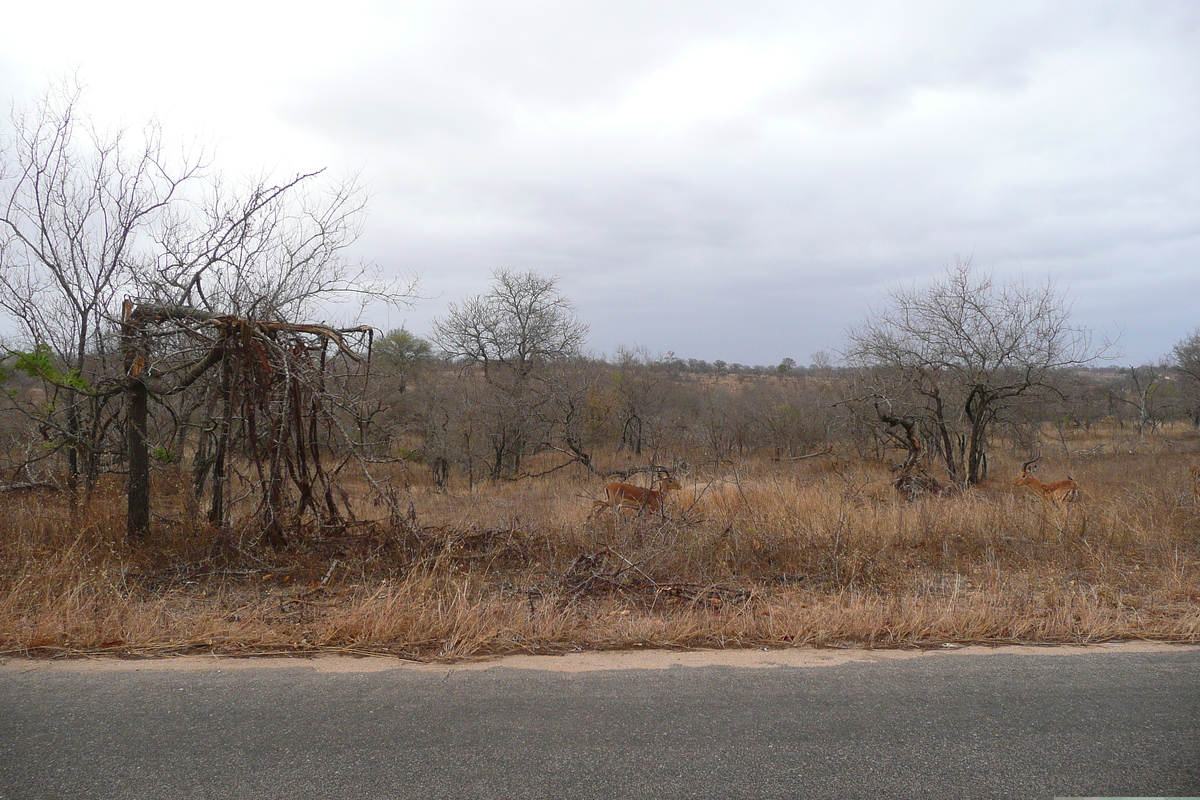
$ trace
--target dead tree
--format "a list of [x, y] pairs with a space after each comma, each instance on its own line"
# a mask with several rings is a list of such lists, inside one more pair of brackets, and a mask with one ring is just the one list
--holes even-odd
[[138, 303], [126, 299], [122, 332], [126, 366], [127, 440], [129, 451], [129, 536], [140, 539], [148, 532], [150, 496], [148, 448], [146, 434], [150, 399], [183, 392], [216, 368], [218, 374], [211, 465], [197, 471], [199, 495], [207, 481], [211, 486], [208, 520], [227, 533], [232, 523], [234, 460], [245, 462], [243, 475], [258, 487], [251, 516], [261, 521], [265, 540], [277, 547], [287, 543], [288, 533], [310, 523], [320, 527], [337, 526], [355, 518], [346, 493], [337, 484], [341, 472], [356, 455], [356, 438], [338, 412], [346, 412], [346, 390], [366, 388], [373, 329], [366, 326], [339, 329], [323, 325], [248, 319], [185, 307]]
[[[921, 448], [916, 433], [916, 424], [912, 419], [893, 415], [886, 413], [876, 406], [880, 420], [887, 425], [886, 432], [889, 436], [907, 449], [907, 455], [903, 463], [893, 468], [898, 474], [892, 483], [899, 494], [906, 499], [911, 501], [922, 495], [941, 495], [948, 491], [948, 487], [938, 481], [920, 464]], [[903, 436], [896, 431], [897, 426], [903, 430]]]
[[1091, 332], [1070, 322], [1070, 304], [1049, 280], [1039, 285], [1020, 280], [1005, 281], [962, 260], [927, 285], [902, 288], [889, 292], [889, 302], [849, 333], [848, 365], [859, 367], [871, 395], [885, 400], [907, 417], [920, 421], [922, 431], [929, 434], [930, 455], [942, 458], [949, 479], [967, 486], [981, 482], [986, 474], [986, 458], [996, 427], [1011, 418], [1018, 407], [1054, 393], [1053, 382], [1060, 373], [1086, 366], [1107, 355], [1110, 344], [1093, 345]]

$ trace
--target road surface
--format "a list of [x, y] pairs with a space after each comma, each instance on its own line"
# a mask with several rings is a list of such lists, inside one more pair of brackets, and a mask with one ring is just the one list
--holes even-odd
[[1048, 798], [1058, 796], [1200, 796], [1200, 648], [1126, 645], [1089, 648], [1002, 648], [920, 653], [801, 651], [524, 658], [453, 667], [415, 667], [381, 659], [249, 660], [183, 659], [148, 662], [36, 662], [9, 659], [0, 664], [0, 799], [36, 798], [675, 798]]

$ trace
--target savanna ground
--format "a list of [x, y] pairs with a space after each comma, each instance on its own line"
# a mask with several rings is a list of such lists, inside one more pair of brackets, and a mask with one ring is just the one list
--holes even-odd
[[[607, 511], [589, 518], [603, 481], [578, 469], [529, 480], [434, 489], [423, 467], [396, 471], [405, 518], [356, 526], [341, 535], [308, 535], [280, 552], [252, 542], [250, 533], [224, 539], [200, 521], [184, 523], [157, 516], [149, 542], [127, 544], [119, 481], [73, 509], [61, 495], [9, 494], [0, 508], [0, 654], [10, 656], [345, 653], [445, 661], [505, 654], [636, 648], [929, 647], [952, 643], [1086, 643], [1120, 640], [1200, 642], [1200, 512], [1189, 468], [1200, 463], [1200, 436], [1182, 429], [1144, 439], [1094, 430], [1047, 448], [1039, 468], [1045, 481], [1071, 475], [1083, 486], [1082, 500], [1062, 509], [1011, 483], [1020, 465], [997, 452], [988, 481], [962, 494], [905, 501], [896, 495], [886, 466], [836, 455], [791, 461], [759, 458], [714, 466], [693, 465], [661, 514], [620, 515]], [[155, 513], [182, 506], [185, 494], [160, 476]], [[600, 468], [617, 470], [635, 462], [612, 454]], [[363, 503], [359, 516], [377, 520], [385, 510]], [[1062, 445], [1086, 457], [1065, 458]]]

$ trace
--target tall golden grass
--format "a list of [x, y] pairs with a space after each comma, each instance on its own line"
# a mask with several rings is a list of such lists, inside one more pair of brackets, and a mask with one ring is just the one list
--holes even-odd
[[1082, 486], [1083, 499], [1062, 509], [1013, 484], [1020, 459], [994, 465], [989, 481], [961, 494], [904, 501], [890, 487], [891, 474], [881, 465], [820, 458], [787, 463], [762, 459], [692, 470], [661, 514], [605, 513], [589, 518], [604, 481], [586, 474], [559, 472], [545, 478], [436, 491], [420, 476], [406, 476], [416, 521], [369, 524], [335, 535], [308, 535], [280, 553], [252, 544], [250, 536], [227, 540], [203, 524], [156, 521], [150, 541], [135, 546], [125, 542], [121, 497], [113, 488], [74, 508], [56, 496], [9, 496], [0, 508], [0, 653], [31, 655], [111, 654], [126, 656], [205, 652], [233, 654], [343, 652], [445, 660], [513, 653], [558, 653], [577, 649], [826, 646], [923, 647], [951, 643], [1079, 643], [1134, 639], [1200, 641], [1200, 515], [1189, 470], [1200, 458], [1174, 439], [1123, 447], [1116, 439], [1074, 462], [1048, 454], [1041, 466], [1048, 479], [1072, 475]]

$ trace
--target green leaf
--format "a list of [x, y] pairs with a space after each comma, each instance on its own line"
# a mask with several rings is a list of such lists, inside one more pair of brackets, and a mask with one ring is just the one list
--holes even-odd
[[8, 351], [10, 356], [15, 356], [14, 368], [34, 377], [65, 387], [88, 392], [91, 388], [78, 370], [73, 369], [64, 374], [55, 366], [53, 350], [46, 343], [38, 343], [32, 351]]

